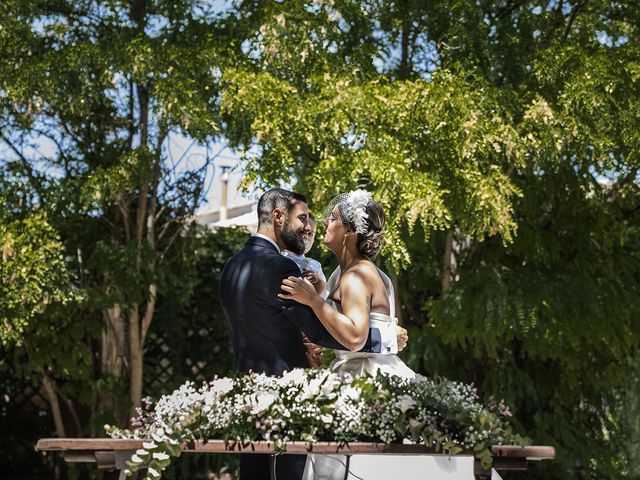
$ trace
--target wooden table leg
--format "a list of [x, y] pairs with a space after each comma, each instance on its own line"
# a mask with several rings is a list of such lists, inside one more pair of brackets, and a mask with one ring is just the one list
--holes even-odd
[[483, 467], [481, 462], [477, 459], [474, 459], [474, 476], [475, 480], [491, 480], [491, 468], [487, 469]]
[[135, 452], [136, 451], [114, 451], [115, 467], [115, 471], [119, 473], [118, 480], [124, 480], [127, 478], [125, 473], [125, 469], [129, 467], [125, 462], [130, 459]]

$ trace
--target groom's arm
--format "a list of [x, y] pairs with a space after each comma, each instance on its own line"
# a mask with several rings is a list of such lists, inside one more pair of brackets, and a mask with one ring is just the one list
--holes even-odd
[[[273, 295], [279, 307], [285, 316], [301, 330], [305, 333], [312, 342], [323, 347], [346, 351], [349, 350], [332, 337], [313, 312], [311, 308], [294, 301], [282, 299], [276, 295], [281, 292], [280, 286], [282, 279], [292, 276], [300, 277], [301, 273], [296, 264], [292, 262], [290, 267], [283, 262], [282, 270], [275, 276], [277, 284], [273, 290]], [[365, 345], [360, 351], [371, 353], [397, 353], [396, 327], [390, 324], [389, 328], [380, 328], [370, 327]]]

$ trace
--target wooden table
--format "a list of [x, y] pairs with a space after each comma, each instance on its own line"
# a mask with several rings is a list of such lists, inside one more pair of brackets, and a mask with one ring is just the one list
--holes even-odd
[[[66, 462], [73, 463], [79, 462], [96, 463], [98, 468], [119, 473], [119, 479], [124, 480], [125, 462], [142, 446], [143, 440], [92, 438], [45, 438], [39, 440], [36, 446], [37, 450], [45, 452], [60, 452]], [[286, 445], [286, 454], [305, 454], [309, 453], [326, 454], [343, 454], [348, 456], [360, 454], [429, 455], [440, 455], [430, 448], [417, 444], [350, 443], [344, 444], [325, 442], [310, 444], [303, 442], [291, 442]], [[548, 446], [529, 446], [525, 447], [502, 445], [491, 446], [493, 457], [493, 468], [497, 470], [526, 470], [529, 461], [551, 459], [555, 458], [555, 448]], [[183, 452], [258, 454], [274, 454], [273, 445], [269, 442], [253, 442], [245, 444], [229, 441], [211, 440], [206, 442], [196, 442], [184, 445]], [[474, 475], [477, 480], [491, 479], [490, 470], [483, 468], [479, 461], [474, 461]], [[463, 452], [457, 455], [473, 456], [473, 452]]]

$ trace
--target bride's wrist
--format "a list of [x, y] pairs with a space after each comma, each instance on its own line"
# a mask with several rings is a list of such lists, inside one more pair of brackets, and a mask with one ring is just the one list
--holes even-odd
[[324, 303], [324, 301], [323, 297], [317, 294], [315, 294], [312, 298], [310, 304], [310, 305], [313, 310], [320, 309]]

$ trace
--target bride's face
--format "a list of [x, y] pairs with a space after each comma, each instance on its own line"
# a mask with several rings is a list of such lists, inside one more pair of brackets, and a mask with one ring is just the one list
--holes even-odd
[[338, 206], [336, 206], [329, 216], [327, 220], [325, 233], [323, 241], [328, 248], [335, 252], [342, 246], [345, 234], [346, 234], [347, 230], [340, 215]]

